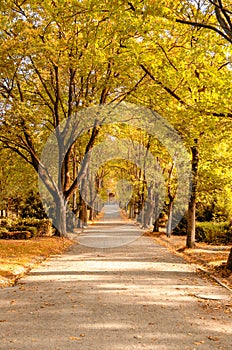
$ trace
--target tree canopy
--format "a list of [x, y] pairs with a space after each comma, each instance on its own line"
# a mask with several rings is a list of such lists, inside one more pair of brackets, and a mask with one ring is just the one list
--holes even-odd
[[[211, 207], [212, 217], [219, 219], [219, 211], [227, 221], [232, 213], [231, 190], [231, 144], [230, 131], [232, 120], [231, 102], [232, 94], [230, 83], [232, 78], [231, 51], [232, 34], [230, 0], [163, 1], [157, 4], [150, 0], [118, 1], [102, 1], [96, 0], [66, 1], [2, 0], [0, 13], [0, 110], [1, 181], [2, 205], [14, 192], [14, 176], [8, 176], [25, 167], [27, 176], [21, 178], [23, 184], [18, 191], [25, 194], [29, 176], [35, 188], [37, 172], [50, 194], [55, 207], [58, 231], [65, 236], [67, 231], [64, 218], [68, 204], [75, 211], [78, 207], [86, 210], [81, 193], [88, 191], [90, 180], [95, 183], [95, 193], [89, 193], [92, 201], [96, 200], [96, 193], [102, 193], [103, 199], [111, 177], [120, 182], [124, 177], [128, 183], [122, 183], [121, 188], [131, 185], [130, 215], [137, 215], [137, 208], [142, 216], [143, 225], [148, 225], [150, 220], [143, 212], [146, 203], [147, 213], [153, 213], [161, 199], [171, 221], [172, 205], [175, 201], [178, 172], [175, 159], [152, 133], [141, 131], [135, 121], [134, 127], [121, 124], [117, 125], [114, 120], [106, 125], [96, 118], [94, 124], [90, 126], [88, 113], [81, 112], [95, 106], [119, 104], [126, 102], [145, 107], [158, 114], [172, 125], [180, 136], [192, 162], [193, 184], [191, 215], [189, 236], [194, 232], [195, 209], [200, 218]], [[129, 145], [141, 144], [156, 160], [156, 164], [148, 170], [157, 175], [153, 186], [147, 186], [148, 173], [125, 160], [114, 159], [106, 162], [96, 171], [96, 178], [92, 179], [89, 170], [92, 150], [109, 136], [125, 140]], [[41, 163], [41, 154], [48, 138], [54, 130], [59, 149], [57, 156], [61, 173], [59, 181], [54, 182], [46, 164]], [[70, 120], [74, 120], [80, 131], [72, 144], [68, 145], [66, 132], [70, 127]], [[33, 171], [26, 167], [26, 162]], [[158, 200], [157, 193], [161, 195]]]

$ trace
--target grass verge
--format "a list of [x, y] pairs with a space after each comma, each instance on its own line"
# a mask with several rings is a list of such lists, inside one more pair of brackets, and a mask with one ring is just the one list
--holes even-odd
[[51, 237], [41, 237], [39, 238], [33, 238], [29, 240], [0, 240], [0, 287], [14, 285], [16, 281], [38, 263], [53, 255], [61, 254], [68, 249], [68, 247], [74, 243], [70, 240], [65, 238]]

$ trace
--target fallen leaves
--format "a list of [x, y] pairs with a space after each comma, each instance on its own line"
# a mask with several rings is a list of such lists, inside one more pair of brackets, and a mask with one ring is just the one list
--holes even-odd
[[82, 339], [84, 336], [85, 338], [85, 334], [83, 333], [82, 332], [79, 336], [79, 337], [74, 336], [70, 336], [69, 339], [73, 341], [78, 341]]
[[15, 240], [0, 240], [0, 255], [2, 259], [0, 261], [0, 287], [3, 287], [15, 284], [15, 281], [25, 273], [37, 263], [43, 261], [47, 257], [51, 256], [55, 254], [62, 254], [67, 248], [73, 244], [71, 240], [63, 238], [53, 237], [43, 237], [39, 238], [21, 241]]
[[208, 339], [214, 341], [219, 341], [219, 338], [214, 336], [207, 336]]
[[142, 339], [142, 336], [138, 335], [134, 335], [135, 340], [136, 339], [140, 339], [138, 340]]
[[202, 341], [194, 342], [195, 343], [193, 344], [198, 346], [205, 343], [205, 341], [203, 339]]
[[73, 341], [77, 341], [82, 339], [81, 338], [73, 336], [70, 336], [69, 339]]
[[56, 304], [54, 303], [47, 302], [43, 303], [40, 307], [41, 308], [50, 307], [48, 306], [53, 306]]

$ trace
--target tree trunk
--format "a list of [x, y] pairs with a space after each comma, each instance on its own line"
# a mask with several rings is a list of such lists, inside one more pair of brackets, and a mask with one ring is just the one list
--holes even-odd
[[226, 267], [228, 269], [232, 271], [232, 249], [231, 247], [230, 253], [227, 260]]
[[196, 204], [195, 199], [191, 197], [188, 209], [188, 217], [187, 236], [187, 240], [186, 244], [187, 248], [194, 248], [195, 246], [195, 216]]
[[89, 212], [89, 218], [88, 218], [91, 222], [93, 219], [93, 209], [91, 205]]
[[153, 232], [159, 232], [159, 218], [160, 220], [159, 213], [159, 194], [158, 190], [155, 194], [154, 199], [154, 216], [155, 220], [153, 230]]
[[81, 204], [79, 213], [78, 228], [82, 228], [87, 225], [87, 206], [84, 200], [81, 197]]
[[172, 200], [171, 198], [168, 206], [168, 221], [167, 223], [166, 234], [169, 239], [171, 237], [172, 225], [173, 211], [174, 197]]
[[159, 232], [159, 218], [157, 218], [154, 223], [153, 228], [153, 232]]
[[[78, 170], [77, 167], [76, 152], [74, 147], [73, 154], [73, 178], [74, 180], [77, 176], [77, 174]], [[73, 196], [73, 211], [76, 211], [77, 207], [77, 191], [74, 191]]]
[[128, 205], [128, 216], [130, 219], [134, 219], [135, 217], [135, 205], [133, 200], [132, 199]]
[[169, 202], [168, 207], [168, 221], [166, 230], [166, 234], [169, 239], [171, 236], [172, 226], [173, 210], [174, 200], [176, 195], [175, 191], [172, 190], [172, 183], [173, 173], [175, 166], [175, 160], [174, 158], [170, 169], [168, 172], [169, 175], [168, 180], [168, 186], [167, 186]]
[[150, 227], [150, 224], [152, 221], [153, 216], [154, 212], [154, 203], [155, 205], [153, 198], [153, 185], [149, 186], [148, 190], [147, 207], [145, 213], [144, 224], [144, 228]]
[[187, 237], [186, 244], [187, 248], [194, 248], [195, 246], [195, 230], [196, 210], [196, 200], [197, 184], [198, 164], [199, 160], [198, 151], [198, 141], [197, 139], [194, 140], [195, 144], [196, 145], [191, 148], [192, 154], [192, 191], [188, 208], [188, 218]]
[[54, 225], [55, 223], [56, 230], [55, 235], [61, 237], [67, 237], [66, 215], [66, 203], [63, 197], [63, 195], [59, 195], [55, 202], [56, 206], [56, 215]]

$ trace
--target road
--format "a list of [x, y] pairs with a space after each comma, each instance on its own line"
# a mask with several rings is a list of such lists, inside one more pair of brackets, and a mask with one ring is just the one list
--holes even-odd
[[[151, 238], [142, 236], [139, 227], [121, 218], [118, 209], [112, 206], [106, 206], [104, 216], [99, 222], [89, 227], [76, 239], [83, 244], [74, 244], [68, 252], [61, 256], [55, 256], [35, 268], [15, 286], [0, 290], [0, 350], [53, 350], [140, 350], [144, 349], [151, 350], [195, 349], [206, 350], [219, 349], [230, 350], [232, 342], [231, 294], [222, 287], [198, 275], [194, 266], [188, 264], [165, 248], [155, 244]], [[124, 241], [131, 241], [127, 245]]]

